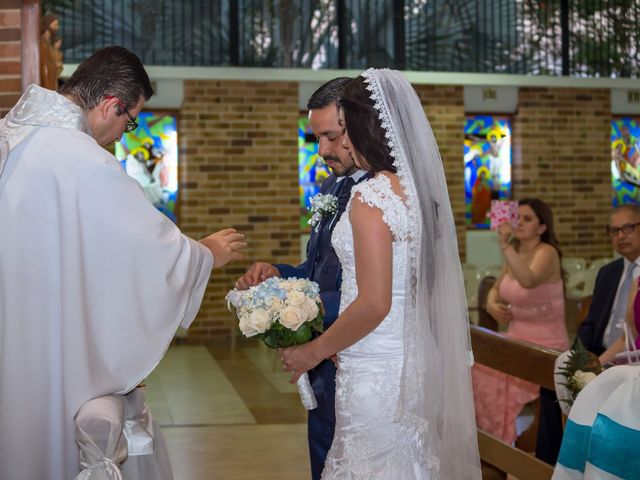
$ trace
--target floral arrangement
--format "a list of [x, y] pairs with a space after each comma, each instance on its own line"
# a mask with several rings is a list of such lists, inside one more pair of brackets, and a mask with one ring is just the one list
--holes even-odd
[[338, 200], [336, 196], [329, 194], [323, 194], [319, 193], [310, 199], [310, 211], [312, 215], [308, 223], [309, 224], [318, 231], [319, 225], [322, 219], [331, 217], [338, 211]]
[[[272, 277], [247, 290], [231, 290], [226, 297], [230, 311], [234, 308], [239, 321], [239, 329], [245, 337], [255, 337], [261, 339], [270, 348], [282, 348], [305, 343], [311, 340], [313, 332], [323, 332], [323, 320], [320, 307], [319, 287], [317, 283], [304, 279]], [[316, 404], [307, 374], [305, 372], [298, 381], [298, 388], [304, 405], [307, 410], [315, 408]]]
[[598, 358], [596, 355], [586, 350], [586, 349], [578, 337], [569, 352], [563, 365], [557, 369], [557, 373], [564, 379], [564, 383], [560, 383], [559, 385], [566, 388], [568, 394], [563, 398], [558, 394], [559, 401], [565, 403], [570, 408], [580, 392], [591, 381], [603, 370]]

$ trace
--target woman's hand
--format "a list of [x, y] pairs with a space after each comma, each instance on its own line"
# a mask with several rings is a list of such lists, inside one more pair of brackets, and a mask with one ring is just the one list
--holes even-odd
[[500, 224], [497, 231], [498, 233], [499, 247], [503, 250], [509, 246], [509, 240], [513, 232], [512, 227], [509, 222], [504, 222]]
[[499, 302], [488, 302], [486, 307], [487, 311], [497, 322], [501, 324], [505, 324], [509, 323], [512, 319], [512, 312], [509, 306], [503, 303]]
[[281, 358], [285, 371], [293, 373], [289, 383], [296, 383], [299, 377], [304, 373], [318, 365], [323, 359], [317, 356], [315, 349], [315, 342], [312, 341], [303, 345], [291, 347], [279, 350]]

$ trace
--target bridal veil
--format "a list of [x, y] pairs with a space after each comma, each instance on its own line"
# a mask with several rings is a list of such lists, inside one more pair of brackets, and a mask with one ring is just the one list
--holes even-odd
[[440, 480], [481, 479], [470, 369], [473, 359], [470, 343], [468, 315], [454, 222], [442, 161], [436, 141], [417, 94], [406, 78], [399, 71], [370, 69], [362, 74], [382, 124], [408, 203], [411, 233], [406, 284], [412, 300], [406, 306], [404, 329], [404, 366], [402, 375], [398, 419], [424, 448], [426, 459]]

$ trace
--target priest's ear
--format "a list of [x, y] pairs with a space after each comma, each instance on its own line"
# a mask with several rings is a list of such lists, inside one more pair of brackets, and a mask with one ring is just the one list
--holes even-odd
[[118, 116], [122, 114], [122, 109], [121, 109], [119, 100], [117, 98], [110, 96], [105, 96], [95, 108], [98, 110], [99, 117], [105, 120], [111, 116]]

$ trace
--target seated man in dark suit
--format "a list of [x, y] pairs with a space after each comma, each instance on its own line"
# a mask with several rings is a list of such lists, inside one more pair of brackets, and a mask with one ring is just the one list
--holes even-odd
[[[256, 262], [236, 283], [237, 288], [245, 289], [273, 276], [308, 278], [319, 284], [321, 300], [324, 308], [324, 327], [328, 329], [338, 316], [340, 298], [341, 264], [331, 244], [332, 231], [345, 209], [353, 185], [370, 177], [366, 171], [358, 170], [348, 151], [343, 144], [344, 130], [339, 123], [339, 112], [337, 104], [343, 88], [351, 79], [342, 77], [333, 80], [320, 87], [310, 98], [308, 103], [310, 126], [319, 143], [318, 152], [332, 172], [321, 187], [320, 193], [334, 195], [337, 199], [337, 212], [321, 219], [313, 226], [307, 248], [307, 258], [300, 266]], [[308, 422], [308, 436], [312, 475], [313, 480], [320, 480], [326, 457], [333, 440], [335, 425], [335, 380], [336, 368], [332, 361], [326, 360], [308, 372], [317, 402], [317, 408], [309, 411]]]
[[[636, 267], [640, 259], [640, 206], [628, 204], [617, 207], [612, 213], [607, 228], [614, 250], [623, 257], [607, 264], [600, 269], [596, 278], [591, 304], [587, 316], [578, 328], [577, 335], [588, 350], [599, 356], [623, 334], [621, 321], [625, 318], [628, 294], [632, 283], [640, 273], [640, 268]], [[562, 437], [561, 416], [555, 393], [546, 389], [541, 389], [540, 406], [540, 419], [536, 452], [537, 457], [551, 464], [556, 463]]]
[[578, 336], [587, 349], [599, 356], [624, 333], [620, 321], [624, 319], [626, 314], [627, 298], [633, 280], [640, 275], [640, 268], [636, 268], [640, 255], [640, 206], [628, 204], [616, 208], [612, 214], [607, 230], [611, 238], [614, 250], [623, 257], [603, 266], [600, 270], [596, 279], [591, 305], [587, 316], [578, 329]]

